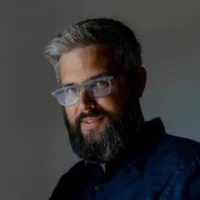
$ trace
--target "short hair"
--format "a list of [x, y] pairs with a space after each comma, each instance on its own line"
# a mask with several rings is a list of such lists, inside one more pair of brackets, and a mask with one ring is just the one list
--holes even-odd
[[123, 69], [126, 70], [132, 69], [136, 67], [140, 67], [142, 65], [141, 46], [136, 37], [133, 31], [127, 26], [123, 23], [118, 20], [111, 19], [107, 18], [96, 18], [92, 19], [89, 19], [81, 21], [75, 24], [71, 25], [60, 33], [55, 38], [50, 41], [45, 50], [45, 56], [49, 62], [53, 65], [56, 72], [57, 77], [59, 80], [59, 59], [61, 55], [74, 49], [77, 48], [94, 44], [101, 44], [110, 45], [113, 51], [115, 63]]

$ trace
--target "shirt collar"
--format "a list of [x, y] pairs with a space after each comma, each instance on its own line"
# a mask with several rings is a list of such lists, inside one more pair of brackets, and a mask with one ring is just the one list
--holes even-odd
[[156, 145], [158, 144], [160, 140], [166, 133], [165, 128], [160, 118], [155, 118], [152, 120], [148, 121], [144, 123], [134, 143], [135, 145], [132, 150], [129, 157], [126, 159], [124, 159], [124, 163], [128, 166], [131, 167], [135, 166], [137, 169], [141, 169], [144, 168], [145, 164], [145, 162], [148, 158]]

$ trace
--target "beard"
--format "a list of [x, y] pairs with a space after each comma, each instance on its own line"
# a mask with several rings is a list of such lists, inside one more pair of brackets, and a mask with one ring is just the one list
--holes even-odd
[[[76, 155], [85, 160], [95, 162], [103, 163], [107, 163], [115, 159], [120, 153], [129, 151], [133, 144], [134, 138], [138, 129], [138, 120], [136, 119], [136, 115], [134, 107], [130, 105], [125, 108], [123, 113], [109, 113], [102, 109], [92, 108], [86, 113], [81, 113], [77, 118], [74, 125], [71, 125], [68, 119], [68, 117], [65, 112], [63, 108], [64, 116], [64, 120], [69, 134], [69, 138], [72, 148]], [[105, 126], [104, 130], [100, 131], [96, 130], [91, 130], [88, 134], [84, 134], [81, 130], [81, 120], [87, 117], [97, 117], [99, 116], [102, 115], [112, 120], [109, 121]]]

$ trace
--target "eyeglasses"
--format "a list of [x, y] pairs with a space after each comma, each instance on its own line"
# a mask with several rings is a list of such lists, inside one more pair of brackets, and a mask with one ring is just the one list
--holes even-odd
[[102, 77], [87, 81], [82, 84], [78, 84], [70, 86], [63, 87], [58, 89], [51, 93], [57, 100], [60, 105], [67, 107], [77, 103], [79, 99], [79, 94], [81, 89], [85, 87], [86, 89], [87, 94], [92, 98], [97, 98], [106, 96], [111, 92], [112, 86], [111, 81], [113, 80], [113, 76], [105, 76], [103, 77]]

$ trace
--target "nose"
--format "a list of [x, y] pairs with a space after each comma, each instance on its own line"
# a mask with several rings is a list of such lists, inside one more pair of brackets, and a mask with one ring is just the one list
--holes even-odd
[[95, 100], [90, 97], [85, 88], [82, 88], [80, 91], [79, 96], [79, 100], [78, 105], [81, 112], [86, 111], [90, 108], [94, 108], [95, 104]]

